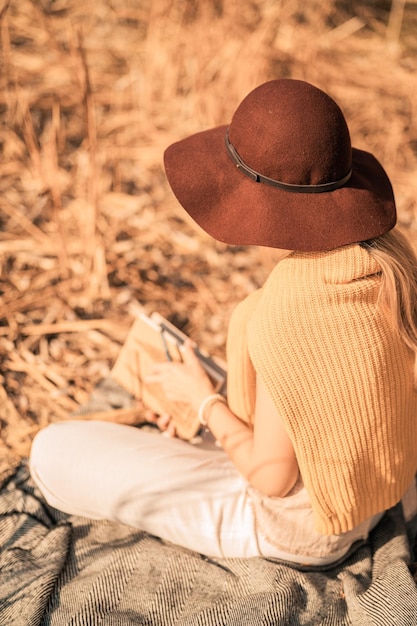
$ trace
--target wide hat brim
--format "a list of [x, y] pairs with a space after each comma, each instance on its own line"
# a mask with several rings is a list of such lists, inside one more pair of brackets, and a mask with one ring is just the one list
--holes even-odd
[[225, 144], [226, 126], [222, 126], [195, 134], [169, 146], [164, 155], [166, 175], [176, 198], [196, 223], [215, 239], [230, 245], [257, 245], [305, 252], [330, 250], [341, 246], [370, 239], [388, 232], [396, 224], [396, 209], [391, 183], [382, 166], [371, 153], [352, 148], [352, 174], [350, 180], [340, 188], [322, 193], [294, 193], [252, 180], [238, 169], [228, 154]]

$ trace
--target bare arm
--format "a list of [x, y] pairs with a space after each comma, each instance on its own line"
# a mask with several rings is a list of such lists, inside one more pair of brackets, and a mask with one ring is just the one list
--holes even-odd
[[208, 424], [210, 429], [241, 473], [251, 485], [268, 496], [283, 497], [289, 492], [296, 482], [299, 470], [292, 443], [266, 389], [261, 381], [257, 378], [256, 406], [253, 430], [235, 416], [225, 404], [219, 402], [213, 405], [208, 416]]
[[[293, 447], [290, 439], [267, 391], [261, 381], [257, 380], [256, 406], [253, 430], [233, 414], [226, 404], [217, 401], [207, 410], [208, 426], [238, 469], [251, 485], [266, 495], [284, 498], [294, 485], [298, 477], [298, 466]], [[204, 399], [214, 391], [211, 383], [202, 369], [190, 345], [184, 348], [184, 364], [165, 363], [156, 365], [150, 378], [161, 383], [167, 396], [173, 400], [189, 402], [197, 410]]]

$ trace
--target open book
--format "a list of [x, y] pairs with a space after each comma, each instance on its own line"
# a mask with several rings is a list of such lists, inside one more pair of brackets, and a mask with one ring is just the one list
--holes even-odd
[[[187, 336], [157, 312], [149, 316], [141, 312], [134, 322], [111, 372], [111, 377], [136, 398], [141, 400], [145, 406], [158, 414], [170, 414], [174, 422], [179, 436], [185, 439], [190, 439], [195, 436], [200, 427], [196, 413], [188, 405], [181, 403], [173, 403], [167, 400], [159, 383], [144, 383], [143, 379], [150, 370], [153, 363], [169, 360], [176, 361], [181, 361], [181, 355], [180, 348]], [[226, 372], [225, 365], [218, 359], [211, 357], [197, 347], [195, 351], [203, 367], [215, 385], [216, 392], [226, 395]]]

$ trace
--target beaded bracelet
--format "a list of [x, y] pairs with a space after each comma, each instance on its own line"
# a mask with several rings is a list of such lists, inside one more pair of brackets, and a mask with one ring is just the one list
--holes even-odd
[[202, 402], [199, 408], [198, 413], [198, 420], [201, 425], [206, 427], [208, 424], [207, 420], [205, 417], [206, 410], [214, 403], [219, 401], [225, 403], [226, 403], [225, 397], [218, 393], [207, 396]]

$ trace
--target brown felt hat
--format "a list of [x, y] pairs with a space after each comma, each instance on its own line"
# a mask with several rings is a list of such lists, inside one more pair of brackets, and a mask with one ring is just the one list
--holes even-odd
[[301, 251], [322, 251], [373, 238], [390, 230], [396, 223], [396, 212], [392, 186], [386, 173], [374, 156], [367, 152], [352, 148], [346, 121], [338, 105], [323, 91], [301, 80], [281, 79], [264, 83], [249, 93], [234, 113], [230, 126], [222, 126], [195, 134], [169, 146], [164, 155], [167, 178], [177, 199], [196, 222], [214, 238], [231, 245], [257, 245]]

